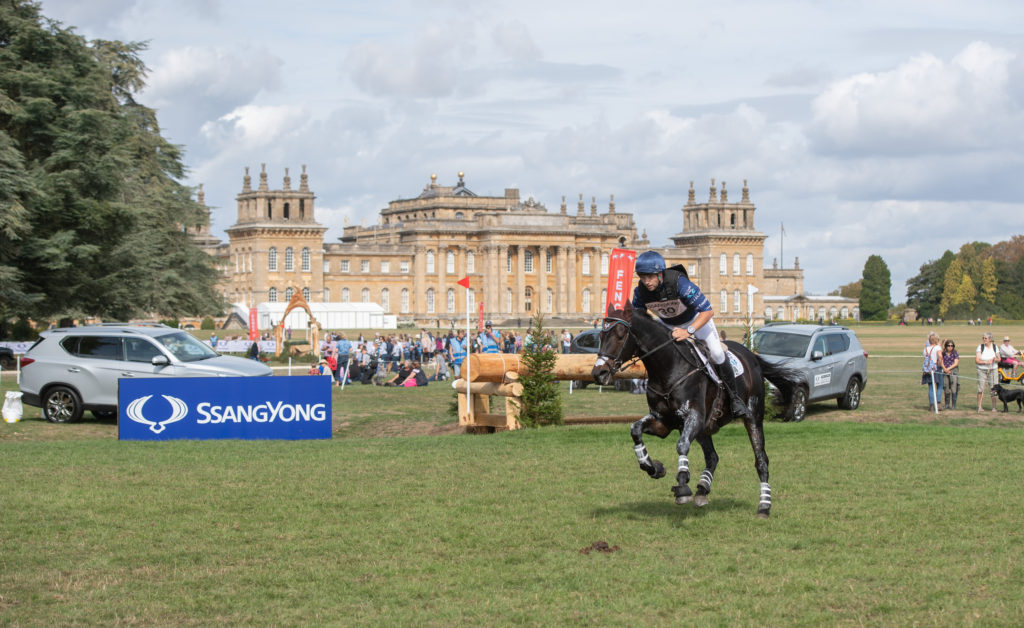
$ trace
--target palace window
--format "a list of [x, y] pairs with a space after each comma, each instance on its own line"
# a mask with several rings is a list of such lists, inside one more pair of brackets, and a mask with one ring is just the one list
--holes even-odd
[[449, 250], [446, 254], [446, 273], [451, 274], [455, 274], [455, 253]]
[[277, 251], [276, 247], [271, 247], [268, 252], [268, 270], [273, 272], [278, 270], [278, 258]]
[[350, 303], [350, 289], [346, 287], [341, 290], [341, 303]]
[[733, 256], [733, 275], [739, 275], [741, 271], [740, 266], [740, 254], [736, 252]]
[[590, 311], [591, 293], [589, 288], [583, 290], [582, 295], [581, 304], [581, 308], [584, 313], [589, 313]]
[[533, 252], [528, 249], [524, 251], [524, 272], [531, 273], [534, 271], [534, 259]]
[[720, 256], [720, 275], [727, 275], [727, 256], [724, 252]]
[[370, 289], [365, 287], [361, 291], [361, 303], [370, 303]]
[[764, 316], [766, 322], [770, 322], [772, 320], [773, 312], [771, 307], [770, 306], [766, 308], [765, 307]]
[[733, 294], [733, 298], [734, 302], [733, 304], [734, 312], [741, 312], [741, 298], [739, 290], [734, 290]]
[[290, 287], [286, 289], [285, 294], [285, 301], [289, 303], [294, 295], [294, 289]]
[[434, 253], [431, 249], [426, 252], [426, 268], [425, 273], [431, 274], [435, 272], [435, 258]]
[[512, 313], [513, 309], [513, 294], [510, 288], [506, 290], [506, 309], [507, 313]]
[[382, 260], [380, 264], [380, 274], [386, 274], [390, 272], [390, 263], [386, 260]]
[[696, 265], [694, 264], [690, 264], [688, 268], [688, 273], [692, 281], [696, 274]]
[[301, 266], [303, 272], [309, 272], [311, 269], [311, 260], [310, 249], [307, 247], [303, 247], [301, 254]]
[[552, 252], [549, 248], [546, 252], [545, 273], [552, 273], [552, 264], [553, 256]]
[[409, 313], [410, 309], [409, 290], [404, 288], [403, 288], [400, 295], [401, 304], [400, 305], [402, 313]]
[[360, 273], [370, 273], [370, 264], [369, 260], [360, 260]]
[[546, 297], [546, 311], [549, 313], [553, 312], [553, 290], [548, 287]]
[[303, 287], [302, 290], [303, 297], [308, 303], [310, 299], [310, 291], [308, 287]]
[[606, 311], [607, 305], [607, 289], [605, 288], [606, 289], [602, 289], [601, 296], [601, 302], [600, 302], [605, 309]]
[[601, 252], [601, 259], [600, 263], [601, 265], [601, 275], [608, 275], [609, 263], [609, 254], [605, 252]]
[[270, 287], [268, 293], [268, 301], [272, 303], [277, 302], [278, 298], [278, 293], [276, 287]]
[[286, 202], [285, 202], [283, 206], [283, 217], [285, 220], [289, 220], [290, 216], [290, 204]]
[[381, 307], [386, 311], [390, 311], [390, 292], [388, 288], [383, 288], [380, 293]]
[[268, 198], [267, 203], [267, 217], [268, 219], [272, 219], [272, 202]]
[[292, 247], [287, 247], [285, 250], [285, 271], [294, 271], [294, 253]]
[[299, 199], [299, 215], [300, 219], [304, 219], [305, 218], [305, 214], [304, 199]]
[[467, 273], [475, 273], [475, 253], [472, 251], [468, 251], [466, 260], [467, 266]]
[[330, 302], [330, 289], [326, 287], [323, 290], [323, 300], [325, 303]]
[[428, 289], [426, 293], [426, 309], [428, 313], [435, 313], [434, 296], [434, 289]]
[[720, 303], [719, 310], [723, 313], [728, 312], [728, 292], [724, 289], [720, 291]]
[[400, 272], [404, 274], [408, 274], [410, 266], [409, 265], [409, 261], [403, 259], [400, 263]]
[[330, 272], [330, 264], [329, 260], [325, 259], [324, 258], [322, 269], [323, 267], [323, 273], [326, 273], [325, 274]]
[[748, 276], [754, 274], [754, 256], [748, 253], [746, 257], [746, 273]]
[[524, 293], [524, 308], [526, 312], [532, 312], [532, 290], [530, 287], [526, 287]]
[[[589, 253], [583, 253], [582, 257], [581, 268], [582, 266], [581, 273], [584, 275], [590, 275], [590, 265], [591, 257]], [[589, 310], [584, 309], [585, 312]]]
[[455, 293], [454, 289], [448, 288], [446, 295], [446, 311], [449, 313], [453, 313], [455, 310]]
[[348, 260], [342, 260], [340, 264], [340, 268], [342, 273], [349, 273], [350, 271], [350, 261]]
[[511, 250], [507, 250], [506, 257], [506, 272], [510, 273], [513, 271], [512, 264], [512, 254]]

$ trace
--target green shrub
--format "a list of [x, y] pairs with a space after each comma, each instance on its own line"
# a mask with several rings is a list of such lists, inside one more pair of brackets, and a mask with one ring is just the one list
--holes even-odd
[[161, 323], [169, 327], [179, 328], [180, 324], [179, 320], [175, 318], [169, 318], [160, 320], [160, 324]]
[[215, 322], [211, 317], [207, 316], [201, 322], [200, 329], [205, 330], [215, 330]]
[[545, 342], [545, 332], [543, 326], [543, 314], [539, 312], [534, 316], [528, 335], [530, 341], [525, 343], [522, 360], [530, 372], [521, 376], [519, 381], [523, 386], [522, 405], [520, 420], [525, 427], [536, 427], [547, 425], [559, 425], [563, 423], [563, 411], [561, 397], [552, 373], [557, 357], [550, 345]]

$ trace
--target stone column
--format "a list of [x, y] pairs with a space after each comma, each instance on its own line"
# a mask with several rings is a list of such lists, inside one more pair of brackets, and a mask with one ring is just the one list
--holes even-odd
[[516, 276], [514, 301], [515, 305], [515, 315], [525, 314], [525, 289], [526, 285], [525, 278], [525, 257], [526, 247], [522, 245], [516, 245], [515, 270], [515, 278]]
[[557, 310], [559, 314], [567, 314], [569, 311], [568, 276], [568, 270], [567, 247], [563, 245], [557, 246], [556, 261]]
[[538, 250], [539, 264], [535, 266], [538, 273], [538, 286], [539, 298], [537, 299], [539, 303], [538, 310], [548, 316], [553, 313], [548, 310], [553, 309], [554, 303], [552, 303], [552, 308], [547, 308], [547, 293], [548, 287], [546, 265], [548, 246], [539, 246]]
[[496, 275], [496, 302], [495, 313], [502, 315], [507, 311], [505, 300], [508, 285], [506, 265], [508, 257], [509, 245], [505, 244], [499, 244], [498, 249]]
[[[425, 264], [425, 247], [418, 245], [413, 248], [412, 272], [413, 270], [413, 287], [409, 305], [410, 311], [415, 314], [417, 318], [421, 318], [426, 317], [425, 295], [426, 289]], [[399, 294], [399, 307], [395, 309], [401, 312], [400, 293]]]
[[607, 287], [607, 279], [602, 276], [601, 268], [601, 248], [599, 246], [593, 248], [594, 259], [592, 261], [593, 285], [592, 289], [593, 293], [591, 303], [591, 310], [588, 314], [593, 315], [597, 313], [603, 317], [604, 312], [600, 311], [603, 305], [601, 298], [602, 291]]
[[446, 247], [438, 245], [435, 260], [435, 269], [437, 272], [435, 291], [435, 313], [439, 316], [453, 316], [455, 313], [448, 312], [447, 305], [446, 265], [447, 253]]
[[579, 300], [577, 292], [577, 246], [567, 246], [568, 270], [568, 282], [567, 291], [568, 303], [567, 314], [577, 314], [579, 311]]

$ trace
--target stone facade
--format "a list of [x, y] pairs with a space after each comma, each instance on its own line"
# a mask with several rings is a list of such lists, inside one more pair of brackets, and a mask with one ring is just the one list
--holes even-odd
[[[237, 200], [237, 222], [226, 230], [230, 241], [223, 244], [198, 227], [193, 232], [199, 243], [216, 258], [223, 274], [219, 288], [227, 301], [252, 306], [262, 302], [285, 302], [298, 290], [311, 302], [376, 302], [403, 322], [444, 327], [466, 318], [466, 293], [455, 282], [468, 276], [474, 315], [481, 302], [485, 318], [501, 322], [513, 320], [525, 325], [538, 308], [549, 318], [592, 320], [601, 316], [606, 293], [608, 260], [612, 248], [651, 249], [646, 233], [638, 235], [632, 213], [616, 211], [614, 195], [600, 211], [593, 195], [588, 208], [581, 193], [572, 212], [563, 196], [557, 212], [530, 198], [521, 200], [518, 188], [506, 189], [503, 196], [480, 196], [468, 189], [461, 171], [454, 186], [439, 185], [435, 174], [417, 197], [393, 201], [380, 211], [377, 225], [346, 226], [338, 242], [324, 242], [325, 227], [315, 221], [314, 202], [304, 165], [298, 189], [293, 188], [286, 168], [282, 189], [270, 190], [264, 164], [254, 191], [247, 168]], [[683, 231], [669, 238], [673, 244], [656, 248], [670, 264], [682, 264], [712, 302], [719, 324], [739, 325], [751, 318], [759, 325], [767, 317], [777, 319], [775, 300], [802, 296], [803, 270], [762, 267], [765, 235], [754, 228], [754, 208], [745, 181], [740, 202], [730, 203], [724, 181], [719, 192], [713, 179], [707, 202], [697, 204], [692, 182], [683, 212]]]

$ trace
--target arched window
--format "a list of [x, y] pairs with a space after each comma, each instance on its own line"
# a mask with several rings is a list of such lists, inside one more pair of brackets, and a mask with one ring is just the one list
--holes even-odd
[[446, 311], [449, 313], [453, 313], [455, 310], [455, 293], [454, 289], [448, 288], [446, 295]]
[[290, 287], [286, 289], [285, 294], [285, 298], [286, 302], [290, 302], [292, 298], [294, 295], [294, 289]]
[[278, 266], [277, 251], [276, 247], [270, 247], [268, 254], [268, 271], [278, 271]]
[[720, 256], [720, 275], [727, 275], [727, 256], [724, 252]]
[[278, 298], [278, 293], [276, 287], [270, 287], [268, 293], [268, 301], [272, 303], [277, 302]]
[[768, 322], [772, 320], [773, 312], [770, 306], [765, 309], [764, 314], [765, 321]]
[[294, 271], [294, 255], [293, 250], [290, 246], [285, 249], [285, 271]]
[[283, 218], [287, 221], [290, 217], [290, 204], [286, 201], [283, 206]]
[[738, 289], [733, 291], [733, 311], [737, 313], [741, 311], [741, 299], [740, 292]]
[[304, 247], [301, 252], [301, 268], [303, 272], [309, 272], [311, 269], [311, 261], [310, 250], [308, 247]]
[[785, 320], [785, 311], [784, 307], [780, 305], [780, 306], [777, 307], [777, 314], [776, 318], [780, 320]]
[[475, 273], [475, 253], [472, 251], [468, 251], [466, 260], [467, 264], [467, 273]]
[[534, 256], [532, 250], [526, 249], [524, 252], [524, 272], [531, 273], [534, 271]]
[[835, 319], [838, 315], [838, 310], [835, 306], [831, 306], [829, 309], [829, 315], [830, 319]]
[[533, 295], [532, 288], [526, 287], [524, 291], [524, 308], [526, 312], [532, 312], [532, 297]]
[[[590, 275], [590, 265], [591, 257], [589, 253], [583, 253], [581, 265], [582, 267], [581, 273], [584, 275]], [[589, 310], [584, 309], [585, 312]]]
[[844, 306], [843, 306], [840, 311], [840, 316], [845, 319], [849, 317], [849, 311], [848, 307]]
[[386, 312], [390, 310], [390, 293], [388, 288], [383, 288], [380, 294], [381, 306]]
[[746, 256], [746, 275], [754, 275], [754, 256], [749, 253]]
[[366, 287], [361, 290], [361, 303], [370, 303], [370, 289]]
[[402, 313], [408, 313], [410, 310], [409, 289], [403, 288], [400, 294], [400, 305]]
[[341, 303], [350, 303], [350, 292], [349, 288], [345, 287], [346, 288], [342, 288], [341, 295]]
[[428, 313], [434, 313], [435, 309], [434, 300], [434, 289], [428, 289], [426, 293], [426, 309]]
[[736, 252], [733, 256], [733, 274], [738, 276], [741, 272], [740, 263], [740, 254]]
[[449, 249], [446, 254], [446, 273], [451, 274], [455, 274], [455, 253]]
[[308, 287], [303, 287], [302, 290], [303, 297], [308, 303], [310, 299], [310, 291]]
[[425, 272], [429, 274], [435, 272], [435, 258], [434, 253], [431, 249], [426, 252], [426, 268]]
[[589, 313], [590, 311], [591, 293], [589, 288], [583, 290], [581, 297], [581, 308], [584, 313]]
[[723, 313], [728, 312], [728, 292], [724, 289], [720, 291], [720, 302], [719, 311]]

